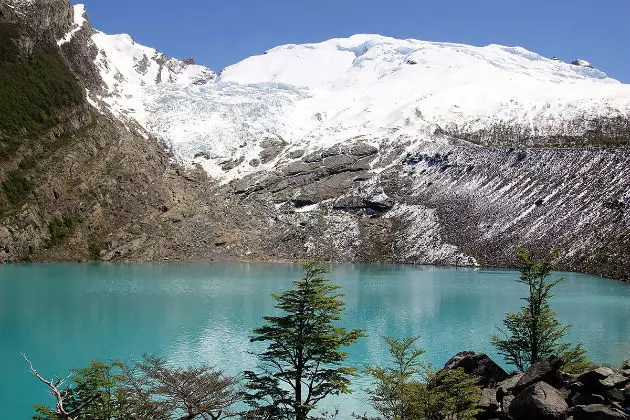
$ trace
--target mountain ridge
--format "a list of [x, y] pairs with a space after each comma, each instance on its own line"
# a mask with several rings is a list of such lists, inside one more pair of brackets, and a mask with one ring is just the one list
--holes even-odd
[[[630, 170], [629, 86], [605, 79], [597, 70], [563, 64], [506, 46], [474, 47], [383, 38], [334, 40], [308, 46], [282, 46], [216, 74], [203, 66], [166, 57], [154, 49], [138, 45], [129, 36], [109, 36], [93, 30], [86, 16], [65, 0], [49, 1], [42, 10], [35, 0], [19, 17], [7, 8], [0, 25], [22, 24], [28, 31], [14, 39], [28, 62], [28, 42], [50, 44], [86, 93], [75, 115], [59, 108], [56, 126], [27, 140], [7, 161], [0, 162], [3, 189], [14, 172], [29, 185], [14, 204], [0, 196], [0, 260], [62, 261], [95, 258], [111, 261], [286, 261], [317, 259], [345, 262], [505, 266], [514, 265], [514, 247], [562, 248], [562, 269], [599, 273], [618, 278], [630, 277], [630, 185], [624, 174]], [[325, 69], [312, 78], [306, 70], [318, 72], [322, 65], [312, 65], [326, 55]], [[537, 69], [546, 77], [542, 82], [530, 74]], [[311, 86], [298, 85], [298, 78], [306, 76]], [[254, 62], [271, 60], [277, 68]]]
[[[531, 142], [517, 145], [544, 145], [546, 139], [581, 138], [590, 130], [614, 131], [616, 119], [630, 116], [630, 86], [609, 78], [598, 70], [545, 58], [519, 47], [488, 46], [474, 47], [459, 44], [396, 39], [377, 35], [357, 35], [309, 44], [279, 46], [225, 68], [217, 75], [208, 68], [196, 67], [195, 71], [206, 75], [200, 79], [170, 73], [165, 77], [155, 68], [149, 78], [139, 77], [138, 67], [146, 70], [147, 62], [156, 60], [157, 51], [137, 44], [127, 35], [106, 35], [100, 32], [92, 37], [101, 52], [97, 63], [108, 90], [100, 99], [121, 115], [131, 115], [148, 131], [170, 145], [174, 155], [184, 163], [201, 165], [213, 177], [227, 181], [258, 171], [261, 167], [249, 165], [264, 148], [259, 145], [266, 138], [280, 138], [286, 143], [284, 155], [261, 166], [270, 169], [297, 149], [312, 151], [318, 147], [347, 142], [360, 136], [369, 137], [373, 146], [406, 141], [432, 141], [430, 132], [441, 131], [483, 144], [492, 144], [479, 134], [490, 127], [509, 129]], [[171, 68], [195, 68], [172, 59]], [[124, 84], [128, 97], [122, 98], [119, 90]]]

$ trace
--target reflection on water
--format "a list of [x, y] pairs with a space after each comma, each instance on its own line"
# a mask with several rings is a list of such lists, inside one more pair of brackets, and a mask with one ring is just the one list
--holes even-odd
[[[143, 353], [161, 355], [176, 363], [189, 364], [204, 362], [221, 367], [233, 374], [255, 367], [256, 358], [249, 353], [257, 349], [247, 340], [253, 328], [261, 325], [261, 316], [274, 313], [274, 301], [269, 295], [290, 288], [290, 283], [302, 274], [298, 265], [101, 264], [70, 265], [22, 265], [0, 266], [0, 377], [11, 379], [12, 387], [0, 395], [0, 405], [16, 410], [10, 418], [29, 418], [31, 404], [48, 401], [45, 391], [29, 374], [19, 354], [25, 351], [44, 375], [64, 375], [70, 368], [83, 366], [93, 359], [137, 360]], [[477, 270], [405, 266], [338, 265], [330, 276], [343, 287], [347, 309], [343, 322], [346, 328], [364, 328], [369, 335], [350, 349], [350, 363], [360, 368], [367, 363], [384, 363], [387, 359], [387, 348], [381, 336], [420, 335], [419, 344], [426, 349], [425, 359], [439, 366], [458, 351], [472, 349], [488, 353], [499, 360], [488, 342], [495, 326], [500, 324], [505, 312], [517, 310], [524, 291], [515, 281], [516, 273], [503, 270]], [[571, 274], [565, 283], [558, 287], [552, 306], [562, 320], [573, 325], [569, 338], [583, 341], [592, 358], [601, 363], [618, 363], [630, 357], [630, 319], [629, 288], [624, 284], [589, 276]], [[330, 404], [344, 408], [342, 412], [365, 411], [365, 398], [360, 392], [350, 397], [341, 397]], [[368, 384], [363, 377], [355, 381], [355, 390]]]

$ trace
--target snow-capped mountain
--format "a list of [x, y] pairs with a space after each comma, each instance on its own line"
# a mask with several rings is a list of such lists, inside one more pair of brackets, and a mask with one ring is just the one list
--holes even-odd
[[[95, 99], [103, 101], [118, 115], [134, 119], [144, 128], [170, 145], [175, 156], [182, 161], [200, 163], [214, 177], [228, 179], [274, 165], [290, 156], [295, 149], [310, 151], [359, 138], [378, 146], [435, 140], [432, 134], [437, 130], [453, 133], [473, 133], [497, 124], [510, 125], [529, 130], [536, 136], [579, 136], [589, 129], [588, 122], [595, 117], [627, 115], [630, 110], [630, 87], [610, 78], [597, 69], [546, 58], [521, 48], [493, 45], [478, 47], [457, 44], [394, 39], [378, 35], [359, 35], [312, 44], [280, 46], [224, 69], [218, 77], [209, 68], [168, 58], [154, 49], [137, 44], [129, 35], [111, 35], [97, 32], [91, 37], [99, 51], [96, 64], [106, 85], [105, 91]], [[282, 154], [260, 166], [256, 165], [264, 140], [270, 138], [285, 147]], [[79, 5], [75, 7], [76, 25], [83, 25], [85, 9]], [[228, 161], [236, 163], [227, 167], [220, 164]]]
[[[218, 74], [190, 59], [176, 60], [135, 42], [129, 35], [109, 35], [93, 30], [82, 6], [73, 6], [66, 0], [0, 0], [0, 29], [7, 28], [10, 58], [26, 66], [45, 51], [50, 72], [31, 74], [33, 87], [45, 83], [58, 93], [73, 85], [72, 102], [14, 118], [35, 118], [12, 138], [9, 158], [0, 159], [0, 181], [12, 177], [22, 195], [10, 202], [0, 191], [0, 262], [27, 259], [73, 261], [95, 255], [103, 260], [184, 261], [290, 261], [314, 259], [350, 262], [509, 266], [515, 263], [513, 250], [517, 247], [563, 249], [562, 268], [630, 279], [630, 86], [611, 79], [584, 60], [566, 63], [518, 48], [493, 45], [480, 47], [363, 35], [311, 44], [281, 46], [226, 68]], [[36, 88], [27, 94], [2, 84], [0, 91], [27, 110], [44, 103]], [[66, 243], [50, 249], [50, 226], [61, 219], [78, 221]], [[42, 115], [56, 115], [35, 135], [22, 138], [27, 127], [37, 127]]]

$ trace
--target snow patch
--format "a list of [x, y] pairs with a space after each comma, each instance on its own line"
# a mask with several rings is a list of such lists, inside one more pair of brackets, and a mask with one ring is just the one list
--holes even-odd
[[74, 18], [73, 24], [69, 32], [61, 39], [56, 42], [60, 46], [70, 42], [76, 33], [82, 29], [87, 20], [87, 15], [84, 4], [78, 4], [74, 6], [73, 12]]

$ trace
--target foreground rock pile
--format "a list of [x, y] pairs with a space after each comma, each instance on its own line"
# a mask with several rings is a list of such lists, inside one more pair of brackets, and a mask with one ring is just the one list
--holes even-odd
[[463, 368], [466, 373], [479, 379], [479, 384], [482, 388], [482, 394], [478, 405], [482, 411], [477, 415], [477, 419], [550, 420], [601, 420], [630, 419], [630, 367], [626, 366], [622, 369], [616, 370], [605, 367], [594, 368], [579, 375], [571, 375], [561, 372], [563, 361], [558, 358], [552, 358], [535, 363], [527, 371], [509, 375], [486, 355], [472, 352], [461, 352], [446, 363], [445, 369]]

